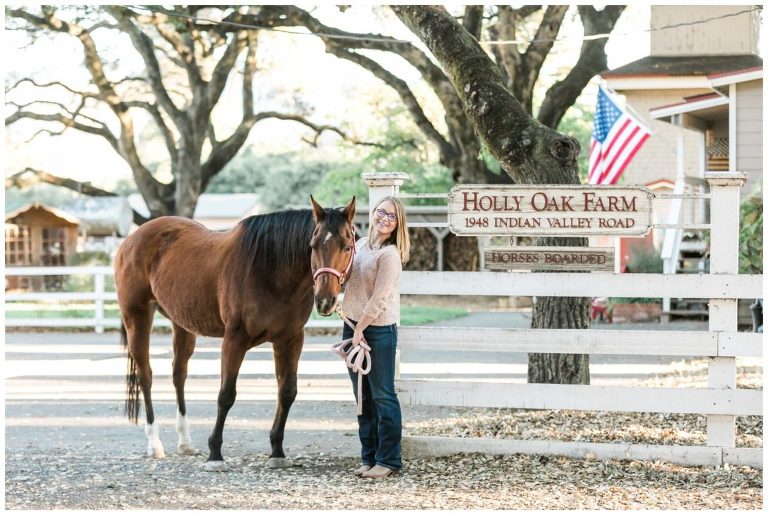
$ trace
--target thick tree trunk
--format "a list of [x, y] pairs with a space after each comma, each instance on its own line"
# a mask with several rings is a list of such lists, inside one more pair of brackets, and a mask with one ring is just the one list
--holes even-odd
[[[590, 380], [589, 369], [589, 355], [585, 354], [572, 355], [560, 354], [532, 353], [528, 355], [528, 383], [589, 384]], [[561, 329], [589, 329], [591, 321], [589, 317], [590, 299], [582, 297], [536, 297], [533, 307], [532, 328]], [[535, 245], [554, 246], [585, 246], [589, 242], [584, 238], [564, 238], [539, 238]]]

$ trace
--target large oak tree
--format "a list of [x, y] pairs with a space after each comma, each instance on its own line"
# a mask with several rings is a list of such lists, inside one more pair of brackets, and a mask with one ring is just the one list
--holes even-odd
[[[202, 7], [175, 7], [171, 13], [142, 11], [120, 6], [85, 8], [43, 6], [39, 8], [7, 9], [10, 30], [24, 30], [34, 35], [59, 34], [74, 38], [81, 46], [85, 66], [91, 77], [89, 87], [75, 88], [64, 79], [39, 82], [30, 77], [21, 78], [7, 89], [7, 126], [26, 119], [40, 122], [49, 134], [59, 135], [66, 130], [76, 130], [104, 139], [130, 167], [135, 184], [145, 201], [152, 218], [170, 214], [192, 217], [199, 196], [209, 183], [240, 150], [254, 125], [267, 117], [303, 123], [317, 133], [331, 129], [346, 138], [345, 133], [334, 127], [312, 123], [301, 112], [255, 111], [254, 98], [258, 30], [216, 31], [210, 26], [196, 26], [191, 20]], [[147, 165], [135, 127], [138, 111], [152, 118], [164, 143], [172, 177], [171, 182], [161, 182]], [[106, 50], [98, 45], [93, 32], [108, 30], [125, 34], [145, 65], [142, 71], [129, 73], [104, 58]], [[233, 73], [241, 73], [240, 119], [233, 131], [225, 135], [216, 134], [212, 117], [214, 108], [220, 104], [225, 86]], [[25, 168], [6, 180], [6, 186], [28, 186], [39, 181], [70, 188], [89, 195], [109, 196], [112, 192], [57, 176], [49, 171]], [[34, 101], [13, 101], [20, 86], [35, 87]], [[61, 91], [69, 93], [70, 100], [61, 101]], [[135, 221], [140, 224], [145, 219], [136, 212]]]

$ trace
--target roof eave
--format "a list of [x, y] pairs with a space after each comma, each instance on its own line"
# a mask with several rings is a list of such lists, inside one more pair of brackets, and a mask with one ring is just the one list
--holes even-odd
[[649, 109], [650, 118], [661, 120], [673, 116], [671, 115], [690, 113], [713, 107], [725, 105], [729, 104], [729, 99], [725, 97], [719, 97], [703, 100], [676, 104]]

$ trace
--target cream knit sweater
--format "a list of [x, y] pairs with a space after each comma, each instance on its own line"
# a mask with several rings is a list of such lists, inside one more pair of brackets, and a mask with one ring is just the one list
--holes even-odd
[[367, 243], [368, 238], [364, 237], [356, 242], [356, 253], [350, 278], [346, 285], [342, 306], [344, 314], [352, 320], [359, 321], [363, 315], [368, 315], [374, 320], [370, 325], [380, 326], [399, 324], [400, 302], [398, 293], [402, 266], [400, 256], [396, 246], [388, 245], [380, 249], [370, 249]]

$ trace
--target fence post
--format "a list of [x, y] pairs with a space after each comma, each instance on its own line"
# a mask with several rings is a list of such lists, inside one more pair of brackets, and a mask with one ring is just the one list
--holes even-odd
[[[746, 183], [747, 175], [743, 172], [711, 172], [705, 174], [705, 178], [709, 183], [711, 192], [710, 211], [711, 215], [710, 264], [710, 274], [738, 274], [738, 261], [740, 202], [740, 188]], [[738, 323], [737, 306], [739, 302], [735, 299], [711, 299], [709, 305], [709, 332], [736, 331]], [[707, 446], [733, 448], [736, 441], [735, 416], [725, 415], [708, 415], [707, 420]], [[708, 372], [708, 388], [729, 389], [736, 389], [736, 357], [710, 357]]]
[[95, 332], [100, 334], [104, 332], [104, 309], [105, 287], [105, 276], [103, 272], [97, 271], [94, 276], [95, 290], [96, 297], [95, 302]]
[[397, 196], [399, 193], [399, 188], [409, 177], [406, 173], [398, 172], [369, 172], [361, 174], [361, 176], [368, 186], [369, 196], [368, 204], [369, 218], [369, 223], [372, 223], [372, 212], [374, 207], [379, 200], [386, 196]]
[[[369, 197], [368, 204], [369, 224], [373, 223], [372, 216], [374, 207], [381, 198], [388, 196], [398, 196], [399, 192], [399, 187], [409, 178], [408, 174], [400, 172], [369, 172], [361, 174], [361, 176], [368, 186]], [[395, 379], [399, 379], [400, 375], [400, 351], [398, 347], [396, 351]]]

